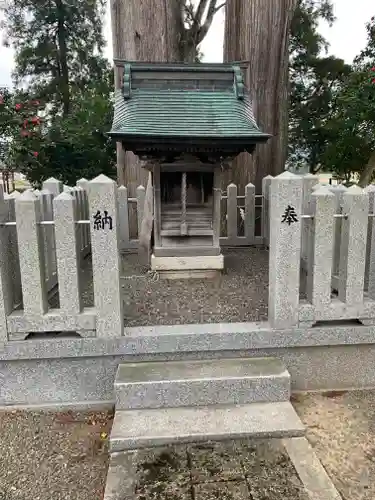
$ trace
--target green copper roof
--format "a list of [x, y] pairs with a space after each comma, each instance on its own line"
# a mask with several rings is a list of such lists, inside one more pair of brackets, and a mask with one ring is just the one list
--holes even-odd
[[111, 133], [143, 135], [179, 136], [186, 137], [196, 136], [217, 137], [264, 136], [257, 126], [252, 111], [251, 103], [248, 97], [239, 101], [234, 94], [221, 92], [179, 91], [173, 90], [151, 91], [135, 90], [129, 100], [125, 100], [121, 91], [116, 92], [115, 107], [115, 114]]
[[158, 136], [160, 139], [177, 138], [191, 142], [194, 138], [207, 139], [226, 139], [252, 143], [265, 142], [270, 136], [261, 132], [254, 119], [250, 97], [243, 85], [242, 73], [239, 67], [226, 64], [194, 64], [190, 65], [164, 64], [125, 63], [122, 90], [116, 91], [114, 117], [110, 135], [127, 143], [133, 143], [136, 137], [144, 142], [148, 137], [154, 141]]

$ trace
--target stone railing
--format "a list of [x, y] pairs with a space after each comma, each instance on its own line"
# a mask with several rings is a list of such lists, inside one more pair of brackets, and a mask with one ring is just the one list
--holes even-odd
[[[52, 178], [45, 182], [42, 191], [28, 190], [22, 194], [0, 195], [0, 342], [24, 339], [30, 334], [45, 332], [76, 332], [82, 336], [119, 337], [123, 332], [122, 298], [120, 280], [121, 266], [120, 251], [131, 241], [126, 228], [126, 209], [130, 202], [125, 189], [103, 175], [91, 181], [81, 179], [73, 189]], [[253, 185], [247, 185], [244, 197], [238, 197], [236, 186], [230, 185], [223, 197], [227, 205], [228, 234], [223, 237], [223, 244], [241, 240], [243, 244], [264, 243], [269, 249], [269, 323], [273, 329], [309, 327], [318, 322], [350, 320], [372, 325], [375, 320], [375, 209], [375, 188], [371, 186], [364, 190], [355, 186], [348, 189], [341, 186], [321, 186], [313, 175], [299, 176], [285, 172], [276, 178], [267, 177], [263, 183], [261, 222], [261, 235], [255, 238], [255, 195]], [[233, 228], [239, 204], [243, 205], [245, 224], [243, 235], [239, 237]], [[89, 276], [94, 298], [91, 304], [84, 303], [83, 275]], [[144, 192], [139, 188], [135, 202], [141, 211]], [[51, 298], [55, 295], [59, 298], [56, 304]]]
[[317, 322], [355, 320], [367, 325], [375, 323], [375, 259], [374, 202], [375, 186], [370, 186], [364, 190], [355, 185], [347, 189], [342, 186], [323, 186], [318, 184], [318, 178], [312, 175], [298, 176], [287, 171], [270, 181], [270, 243], [269, 320], [272, 327], [283, 328], [303, 326], [310, 327]]
[[[22, 194], [4, 195], [1, 190], [0, 200], [0, 341], [24, 339], [29, 333], [50, 332], [78, 332], [81, 336], [114, 337], [122, 336], [123, 326], [122, 303], [120, 291], [120, 269], [117, 190], [116, 183], [103, 175], [90, 182], [82, 179], [75, 188], [65, 187], [58, 181], [50, 179], [44, 183], [42, 191], [28, 190]], [[84, 307], [82, 288], [82, 261], [90, 253], [92, 260], [92, 285], [94, 292], [94, 302], [92, 307]], [[51, 296], [58, 292], [59, 307], [51, 307]]]

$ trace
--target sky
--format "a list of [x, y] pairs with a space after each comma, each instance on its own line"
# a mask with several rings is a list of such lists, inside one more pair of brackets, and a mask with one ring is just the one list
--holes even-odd
[[[375, 4], [374, 0], [355, 0], [355, 2], [348, 0], [333, 0], [334, 8], [334, 12], [337, 19], [333, 26], [329, 27], [326, 23], [321, 23], [319, 30], [322, 35], [327, 39], [330, 44], [329, 54], [341, 58], [350, 63], [354, 58], [366, 44], [366, 34], [365, 25], [375, 13]], [[216, 16], [209, 32], [201, 47], [206, 62], [220, 62], [222, 59], [222, 52], [224, 29], [224, 15], [221, 11]], [[12, 50], [0, 46], [0, 86], [11, 86], [11, 73], [13, 65], [13, 54]], [[112, 60], [111, 37], [109, 15], [109, 9], [106, 17], [105, 30], [105, 34], [108, 44], [106, 51], [106, 56]], [[0, 12], [0, 20], [2, 20], [2, 15]]]

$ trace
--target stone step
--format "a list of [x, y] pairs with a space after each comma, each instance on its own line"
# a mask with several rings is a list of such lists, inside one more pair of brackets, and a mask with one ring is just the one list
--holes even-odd
[[116, 409], [128, 409], [178, 407], [218, 404], [245, 404], [257, 402], [267, 402], [290, 401], [290, 375], [281, 362], [275, 358], [238, 358], [232, 359], [189, 361], [149, 362], [120, 364], [115, 381]]
[[254, 403], [245, 405], [203, 406], [156, 409], [124, 410], [116, 411], [110, 439], [110, 453], [123, 451], [161, 446], [233, 439], [256, 438], [280, 438], [299, 437], [304, 435], [305, 430], [303, 425], [290, 402], [279, 402], [275, 403]]

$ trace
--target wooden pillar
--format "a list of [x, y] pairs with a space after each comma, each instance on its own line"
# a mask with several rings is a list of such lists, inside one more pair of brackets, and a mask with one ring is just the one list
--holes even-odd
[[186, 214], [187, 206], [187, 176], [186, 172], [182, 172], [181, 187], [181, 236], [187, 236], [187, 224], [186, 220], [187, 212]]
[[220, 238], [221, 216], [221, 172], [220, 167], [215, 167], [213, 175], [213, 211], [212, 218], [213, 240], [213, 247], [220, 247]]
[[160, 173], [161, 169], [159, 164], [155, 163], [153, 172], [154, 190], [154, 247], [161, 247], [161, 237], [160, 233], [161, 229], [161, 194], [160, 177]]

